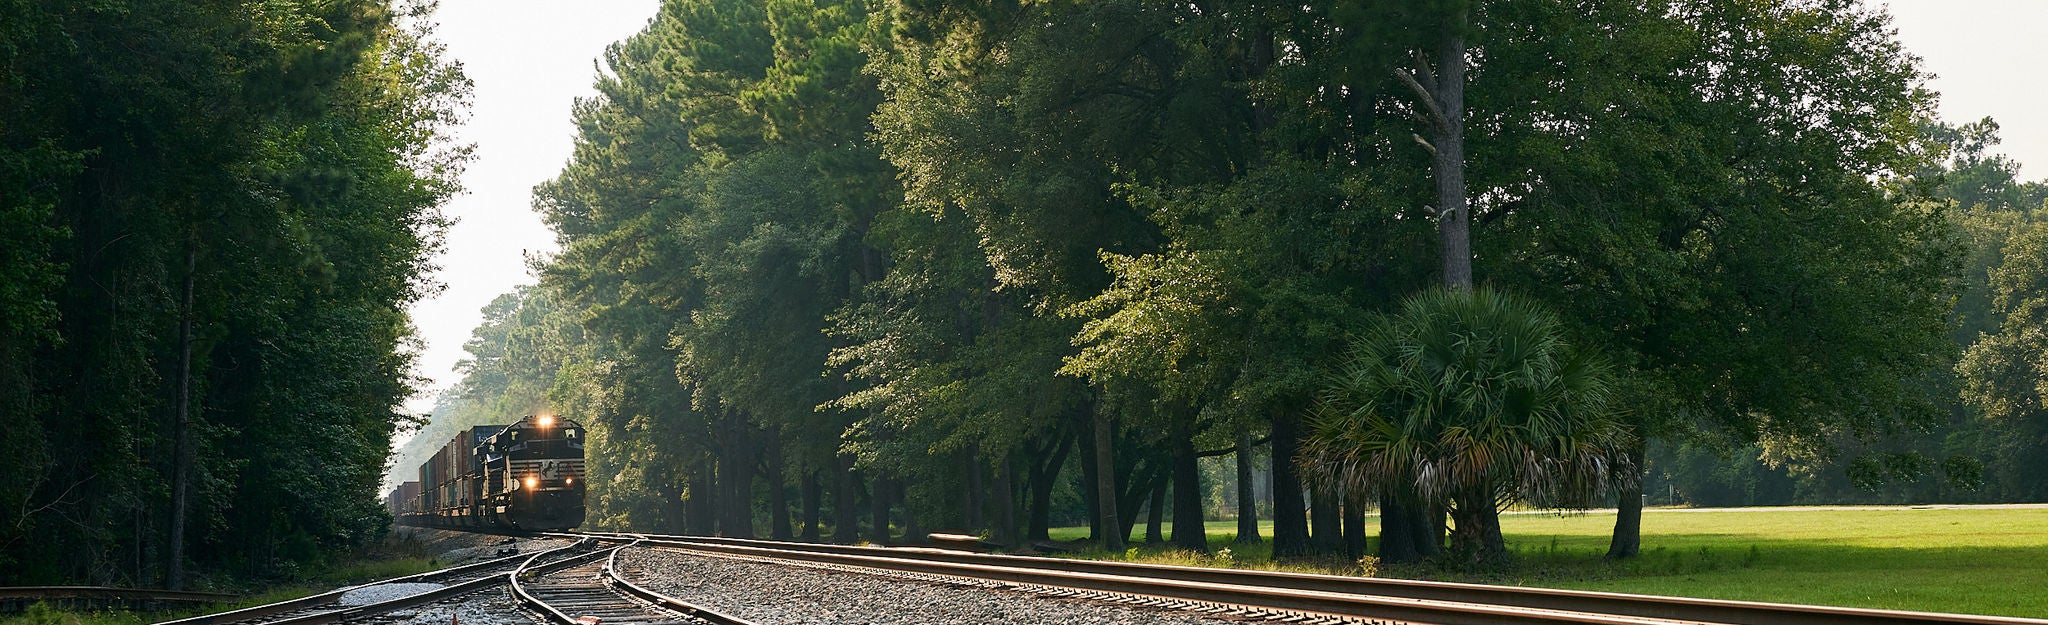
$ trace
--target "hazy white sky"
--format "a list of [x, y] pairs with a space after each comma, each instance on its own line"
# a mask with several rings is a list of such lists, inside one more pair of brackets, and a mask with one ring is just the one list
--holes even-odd
[[[476, 155], [462, 178], [468, 192], [443, 208], [446, 214], [459, 220], [449, 233], [436, 278], [447, 287], [436, 297], [413, 305], [411, 313], [424, 346], [415, 371], [434, 380], [437, 391], [458, 380], [451, 368], [466, 355], [461, 347], [482, 317], [480, 309], [501, 294], [533, 281], [522, 260], [526, 252], [552, 253], [556, 248], [552, 234], [529, 207], [531, 187], [556, 175], [572, 150], [571, 106], [575, 98], [594, 95], [595, 64], [607, 45], [641, 30], [658, 9], [659, 0], [442, 0], [438, 12], [438, 37], [476, 85], [473, 105], [460, 137], [476, 144]], [[411, 412], [429, 412], [436, 397], [430, 392], [407, 403]]]
[[[553, 237], [528, 206], [531, 187], [554, 176], [571, 152], [570, 106], [575, 98], [593, 95], [594, 62], [607, 44], [638, 31], [657, 10], [658, 0], [442, 0], [439, 36], [476, 84], [475, 101], [461, 138], [476, 143], [477, 157], [463, 177], [469, 192], [444, 208], [460, 222], [450, 230], [437, 277], [447, 288], [439, 296], [416, 304], [411, 311], [424, 346], [417, 372], [434, 380], [436, 391], [456, 381], [452, 368], [464, 356], [462, 345], [481, 318], [480, 309], [500, 294], [532, 281], [522, 261], [525, 252], [553, 253]], [[1941, 114], [1953, 123], [1994, 116], [2003, 127], [2004, 151], [2022, 163], [2027, 178], [2048, 177], [2048, 29], [2048, 0], [1888, 0], [1903, 42], [1937, 76], [1931, 87], [1943, 93]], [[433, 392], [409, 402], [411, 411], [425, 413], [434, 404]]]
[[2003, 151], [2021, 163], [2023, 179], [2048, 179], [2048, 0], [1887, 0], [1900, 37], [1909, 51], [1923, 58], [1923, 69], [1936, 75], [1930, 86], [1942, 94], [1940, 113], [1949, 123], [1961, 123], [1991, 116], [2002, 126]]

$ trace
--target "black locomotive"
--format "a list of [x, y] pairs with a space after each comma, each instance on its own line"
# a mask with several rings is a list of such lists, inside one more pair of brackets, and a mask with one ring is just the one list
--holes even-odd
[[461, 431], [419, 468], [419, 482], [406, 482], [387, 496], [387, 504], [399, 524], [428, 527], [475, 528], [529, 531], [570, 529], [584, 520], [584, 428], [575, 421], [541, 414], [504, 426], [480, 426]]

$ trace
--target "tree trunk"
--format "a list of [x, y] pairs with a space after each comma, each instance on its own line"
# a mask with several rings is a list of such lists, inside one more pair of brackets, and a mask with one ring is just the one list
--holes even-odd
[[141, 580], [141, 585], [147, 585], [152, 576], [145, 553], [145, 545], [148, 541], [149, 531], [148, 520], [143, 507], [138, 506], [131, 509], [132, 534], [131, 555], [132, 564], [131, 579]]
[[1337, 494], [1326, 489], [1314, 488], [1310, 493], [1311, 547], [1317, 555], [1333, 555], [1343, 552], [1343, 541], [1341, 529], [1340, 508]]
[[1296, 557], [1306, 555], [1310, 552], [1309, 535], [1301, 482], [1294, 463], [1298, 445], [1298, 419], [1284, 407], [1273, 414], [1272, 452], [1273, 496], [1274, 505], [1273, 552], [1275, 557]]
[[1437, 65], [1440, 73], [1436, 81], [1436, 103], [1443, 116], [1435, 126], [1432, 143], [1435, 149], [1434, 166], [1439, 202], [1440, 247], [1443, 278], [1446, 286], [1456, 291], [1470, 291], [1473, 283], [1469, 234], [1469, 202], [1466, 194], [1463, 132], [1464, 96], [1466, 68], [1466, 50], [1463, 33], [1466, 20], [1465, 13], [1461, 8], [1447, 23], [1437, 50]]
[[719, 529], [719, 536], [737, 538], [753, 538], [752, 513], [752, 454], [745, 449], [747, 443], [741, 440], [742, 434], [735, 432], [722, 457], [720, 481], [725, 488], [723, 513]]
[[1117, 505], [1120, 512], [1120, 536], [1128, 538], [1137, 527], [1140, 513], [1145, 512], [1147, 508], [1146, 502], [1155, 492], [1155, 488], [1164, 488], [1164, 482], [1169, 476], [1163, 471], [1159, 463], [1147, 458], [1138, 458], [1125, 472]]
[[1173, 543], [1177, 548], [1202, 553], [1208, 553], [1206, 529], [1202, 507], [1198, 458], [1191, 432], [1188, 436], [1175, 436], [1173, 456]]
[[173, 590], [183, 590], [185, 585], [185, 550], [192, 458], [190, 438], [194, 300], [197, 245], [196, 240], [187, 239], [186, 270], [182, 287], [182, 301], [179, 329], [179, 346], [180, 356], [173, 440], [172, 502], [167, 557], [167, 586]]
[[707, 459], [697, 462], [689, 478], [687, 532], [694, 535], [714, 535], [717, 515], [718, 492], [712, 461]]
[[805, 471], [800, 483], [800, 496], [803, 509], [801, 515], [802, 528], [801, 533], [801, 540], [808, 542], [816, 542], [820, 540], [820, 510], [822, 503], [821, 485], [819, 483], [816, 469]]
[[1105, 540], [1099, 499], [1100, 493], [1097, 467], [1098, 459], [1092, 423], [1084, 422], [1080, 424], [1084, 433], [1077, 436], [1081, 452], [1081, 464], [1082, 480], [1080, 489], [1089, 524], [1088, 541], [1095, 542]]
[[1342, 526], [1344, 547], [1347, 559], [1356, 560], [1366, 553], [1367, 538], [1365, 533], [1364, 508], [1362, 501], [1355, 497], [1346, 497], [1342, 500]]
[[1237, 534], [1235, 542], [1243, 544], [1262, 543], [1257, 516], [1256, 482], [1252, 466], [1254, 450], [1253, 441], [1249, 430], [1240, 430], [1235, 449], [1237, 483], [1236, 487], [1237, 499]]
[[1026, 540], [1050, 540], [1049, 532], [1051, 499], [1056, 480], [1072, 447], [1072, 438], [1062, 434], [1054, 451], [1042, 464], [1034, 462], [1031, 478], [1031, 502]]
[[872, 524], [869, 538], [870, 542], [877, 544], [889, 544], [893, 538], [890, 527], [892, 500], [892, 480], [887, 473], [877, 470], [873, 479], [870, 490], [870, 497]]
[[1604, 558], [1609, 560], [1633, 559], [1639, 554], [1641, 543], [1641, 522], [1643, 510], [1643, 474], [1639, 468], [1647, 465], [1642, 461], [1646, 453], [1646, 443], [1638, 442], [1629, 450], [1633, 457], [1633, 463], [1617, 463], [1618, 466], [1626, 466], [1637, 473], [1630, 479], [1623, 479], [1617, 490], [1617, 513], [1609, 550]]
[[996, 500], [994, 527], [997, 544], [1013, 547], [1021, 545], [1015, 511], [1014, 470], [1015, 461], [1006, 454], [1000, 461], [996, 469], [996, 479], [992, 495]]
[[911, 543], [926, 543], [926, 536], [912, 507], [909, 503], [908, 494], [909, 485], [901, 479], [893, 480], [896, 486], [895, 495], [895, 500], [901, 503], [904, 532], [903, 533], [902, 542]]
[[1425, 559], [1432, 559], [1442, 556], [1447, 534], [1446, 520], [1448, 513], [1443, 503], [1438, 502], [1411, 507], [1408, 512], [1411, 526], [1417, 529], [1414, 539], [1417, 551]]
[[963, 515], [964, 529], [971, 534], [984, 528], [982, 513], [984, 495], [982, 478], [983, 468], [979, 464], [978, 454], [971, 447], [962, 466], [966, 472], [966, 485], [963, 501]]
[[1423, 558], [1416, 545], [1420, 528], [1415, 526], [1416, 515], [1412, 513], [1410, 505], [1389, 494], [1383, 494], [1380, 499], [1381, 525], [1381, 538], [1378, 557], [1383, 564], [1409, 564], [1418, 562]]
[[1163, 528], [1164, 510], [1169, 480], [1162, 479], [1152, 485], [1148, 495], [1148, 501], [1146, 505], [1146, 529], [1144, 542], [1149, 545], [1164, 543], [1166, 539]]
[[771, 438], [768, 442], [769, 465], [767, 479], [768, 495], [767, 499], [770, 515], [770, 537], [775, 540], [787, 541], [791, 539], [790, 518], [785, 481], [786, 469], [781, 445], [779, 439]]
[[662, 530], [669, 533], [680, 534], [688, 534], [688, 512], [684, 495], [684, 490], [680, 484], [673, 484], [659, 487], [660, 504], [663, 514]]
[[838, 485], [835, 489], [835, 501], [833, 539], [834, 543], [851, 544], [859, 540], [858, 524], [859, 520], [858, 500], [859, 476], [853, 465], [854, 458], [845, 454], [838, 457], [840, 468], [838, 478]]
[[1642, 497], [1642, 487], [1639, 481], [1631, 487], [1624, 487], [1618, 491], [1617, 512], [1609, 549], [1604, 558], [1610, 560], [1621, 560], [1634, 558], [1639, 555], [1641, 543], [1641, 522], [1643, 510]]
[[1456, 499], [1454, 510], [1456, 525], [1451, 537], [1455, 557], [1474, 565], [1488, 566], [1504, 562], [1507, 556], [1499, 525], [1498, 512], [1491, 492], [1465, 494]]
[[1096, 483], [1099, 517], [1102, 544], [1104, 549], [1112, 553], [1121, 553], [1124, 549], [1124, 539], [1127, 534], [1120, 531], [1123, 527], [1117, 510], [1118, 496], [1113, 451], [1113, 424], [1108, 415], [1097, 412], [1092, 417], [1097, 479]]

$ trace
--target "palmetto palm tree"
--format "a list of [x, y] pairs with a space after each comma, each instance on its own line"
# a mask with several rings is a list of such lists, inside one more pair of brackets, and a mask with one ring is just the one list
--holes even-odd
[[[1435, 289], [1412, 296], [1394, 314], [1377, 317], [1355, 342], [1346, 365], [1333, 376], [1314, 414], [1298, 461], [1311, 478], [1355, 497], [1377, 496], [1390, 509], [1449, 510], [1454, 523], [1451, 552], [1482, 564], [1506, 558], [1498, 523], [1499, 507], [1518, 500], [1544, 505], [1588, 505], [1606, 491], [1609, 479], [1630, 479], [1629, 460], [1623, 454], [1631, 437], [1610, 403], [1613, 372], [1598, 356], [1568, 344], [1558, 318], [1535, 304], [1484, 287], [1469, 292]], [[1422, 528], [1397, 528], [1404, 516], [1383, 514], [1383, 544], [1403, 531], [1416, 532]]]

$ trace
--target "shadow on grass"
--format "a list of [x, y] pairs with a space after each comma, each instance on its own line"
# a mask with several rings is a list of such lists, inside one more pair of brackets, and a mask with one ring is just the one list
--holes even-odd
[[1108, 553], [1093, 547], [1065, 556], [1151, 563], [1579, 589], [1657, 595], [2048, 618], [2048, 576], [2040, 573], [2048, 557], [2048, 546], [1973, 546], [1944, 543], [1941, 536], [1914, 536], [1892, 547], [1849, 544], [1857, 539], [1780, 539], [1744, 533], [1659, 534], [1647, 536], [1640, 556], [1624, 561], [1605, 560], [1606, 537], [1509, 535], [1510, 564], [1481, 572], [1435, 563], [1379, 567], [1375, 561], [1335, 557], [1272, 560], [1270, 540], [1241, 546], [1230, 533], [1211, 533], [1209, 555], [1177, 550], [1167, 545], [1138, 543], [1124, 553]]

